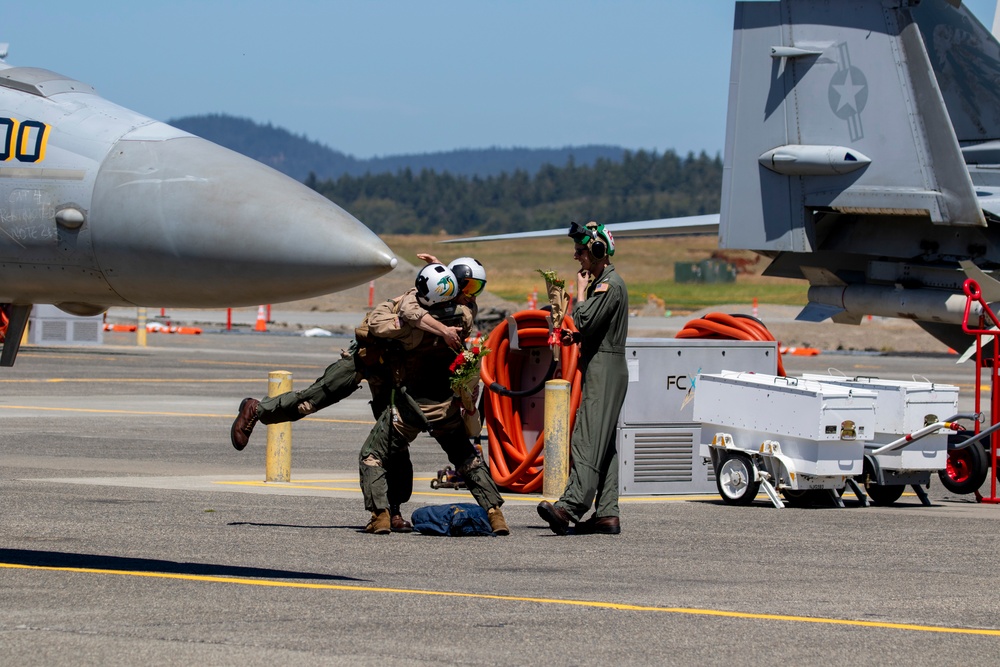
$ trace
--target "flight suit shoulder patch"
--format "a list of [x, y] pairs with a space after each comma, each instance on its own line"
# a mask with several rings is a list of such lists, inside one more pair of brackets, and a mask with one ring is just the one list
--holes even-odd
[[607, 291], [609, 287], [608, 283], [599, 283], [594, 289], [594, 293], [602, 293]]

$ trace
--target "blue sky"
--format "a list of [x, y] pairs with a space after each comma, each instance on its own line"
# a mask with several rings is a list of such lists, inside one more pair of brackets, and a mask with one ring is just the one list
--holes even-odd
[[[489, 2], [472, 0], [403, 1], [399, 0], [97, 0], [8, 0], [3, 6], [0, 41], [10, 42], [10, 64], [48, 68], [93, 85], [106, 98], [157, 119], [218, 112], [269, 122], [358, 157], [496, 146], [555, 147], [600, 143], [635, 149], [719, 152], [723, 149], [734, 0], [518, 0]], [[991, 26], [995, 0], [966, 2], [985, 24]]]

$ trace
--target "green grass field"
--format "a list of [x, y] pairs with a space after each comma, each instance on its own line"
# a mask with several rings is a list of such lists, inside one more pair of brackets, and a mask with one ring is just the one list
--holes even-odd
[[[699, 284], [674, 282], [674, 262], [695, 262], [708, 258], [716, 246], [716, 237], [712, 236], [687, 237], [626, 238], [618, 240], [614, 263], [629, 287], [630, 305], [639, 309], [650, 299], [662, 299], [665, 308], [680, 314], [712, 306], [734, 303], [751, 303], [755, 297], [760, 304], [806, 305], [806, 281], [763, 277], [758, 274], [768, 261], [762, 260], [750, 265], [751, 273], [738, 275], [735, 283]], [[419, 252], [430, 252], [446, 263], [457, 256], [470, 255], [482, 261], [488, 271], [488, 291], [510, 301], [523, 302], [537, 289], [541, 301], [545, 302], [544, 281], [535, 269], [554, 270], [561, 277], [571, 281], [579, 266], [573, 258], [573, 243], [567, 238], [519, 241], [474, 243], [455, 245], [438, 243], [447, 237], [422, 235], [384, 235], [383, 239], [399, 256], [415, 264], [420, 264], [415, 255]], [[754, 262], [754, 253], [744, 252], [735, 254], [747, 262]]]

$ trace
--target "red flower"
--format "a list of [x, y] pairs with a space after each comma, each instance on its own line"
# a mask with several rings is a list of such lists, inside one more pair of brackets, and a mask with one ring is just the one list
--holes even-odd
[[466, 391], [470, 383], [474, 380], [478, 381], [479, 377], [481, 361], [484, 356], [490, 352], [489, 348], [481, 347], [475, 347], [458, 355], [448, 369], [453, 374], [449, 384], [455, 391]]

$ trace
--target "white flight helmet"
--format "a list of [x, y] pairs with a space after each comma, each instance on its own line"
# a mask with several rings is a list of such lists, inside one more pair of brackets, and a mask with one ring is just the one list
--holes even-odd
[[467, 297], [476, 297], [485, 289], [486, 283], [486, 272], [484, 267], [477, 259], [470, 257], [462, 257], [452, 261], [448, 266], [455, 275], [460, 289]]
[[459, 295], [458, 280], [453, 272], [443, 264], [438, 263], [425, 265], [418, 273], [415, 283], [418, 301], [426, 307], [449, 302]]

